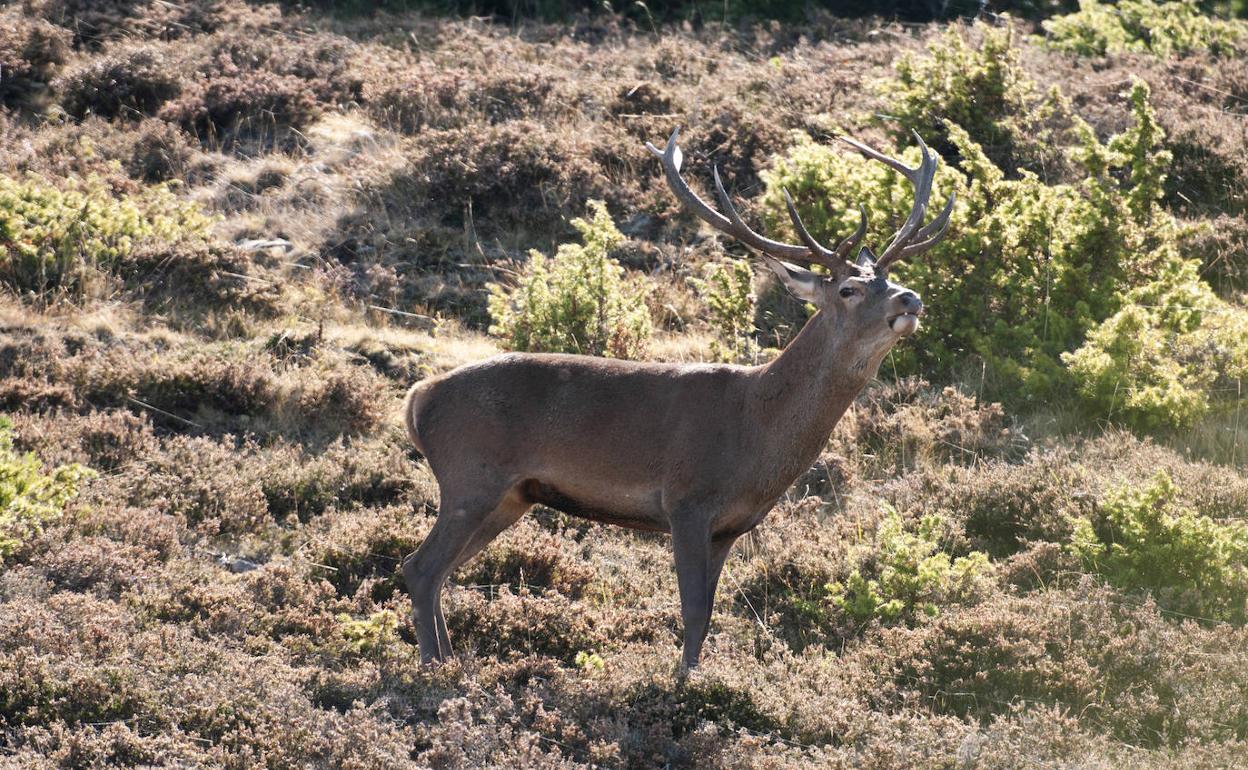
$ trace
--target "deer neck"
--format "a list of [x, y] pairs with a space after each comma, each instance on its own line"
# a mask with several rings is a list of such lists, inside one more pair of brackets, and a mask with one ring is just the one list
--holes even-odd
[[878, 353], [862, 350], [860, 341], [850, 337], [839, 314], [820, 311], [813, 316], [798, 335], [775, 360], [759, 368], [754, 384], [753, 410], [760, 427], [765, 458], [769, 466], [765, 471], [789, 482], [812, 464], [824, 447], [836, 424], [860, 391], [875, 374], [886, 350]]

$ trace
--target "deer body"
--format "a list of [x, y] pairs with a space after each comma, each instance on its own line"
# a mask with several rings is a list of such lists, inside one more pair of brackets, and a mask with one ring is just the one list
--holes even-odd
[[[441, 659], [452, 653], [441, 609], [441, 589], [448, 575], [539, 502], [578, 517], [639, 529], [671, 533], [684, 625], [684, 666], [695, 667], [706, 634], [720, 571], [734, 541], [757, 525], [794, 480], [816, 460], [836, 424], [896, 341], [917, 328], [918, 296], [886, 279], [888, 251], [875, 270], [809, 251], [782, 255], [829, 263], [836, 272], [825, 277], [766, 256], [791, 293], [821, 308], [778, 358], [763, 366], [646, 363], [557, 354], [504, 354], [417, 384], [409, 393], [404, 412], [409, 433], [439, 482], [441, 498], [437, 521], [418, 551], [407, 558], [403, 565], [423, 660]], [[747, 230], [727, 203], [730, 219], [714, 220], [702, 211], [699, 215], [769, 255], [779, 245]], [[677, 187], [679, 160], [674, 134], [665, 156], [665, 169], [678, 196], [689, 190]], [[925, 166], [910, 173], [935, 173], [925, 151]]]

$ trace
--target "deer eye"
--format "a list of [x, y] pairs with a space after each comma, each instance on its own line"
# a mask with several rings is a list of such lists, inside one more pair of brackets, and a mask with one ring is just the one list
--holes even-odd
[[856, 290], [852, 287], [848, 286], [843, 286], [839, 292], [841, 297], [847, 298], [852, 296], [856, 294]]

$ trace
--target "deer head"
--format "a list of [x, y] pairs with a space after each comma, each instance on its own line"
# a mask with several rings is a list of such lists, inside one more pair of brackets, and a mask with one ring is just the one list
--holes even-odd
[[[878, 258], [864, 245], [853, 262], [848, 257], [866, 233], [868, 221], [865, 207], [860, 206], [861, 217], [859, 227], [832, 250], [820, 244], [805, 227], [787, 189], [784, 193], [788, 213], [802, 244], [789, 244], [766, 238], [747, 226], [733, 205], [721, 181], [717, 167], [713, 168], [714, 183], [722, 214], [697, 195], [680, 175], [683, 155], [677, 143], [679, 128], [672, 132], [664, 151], [647, 142], [648, 149], [661, 158], [666, 180], [678, 199], [698, 217], [757, 252], [792, 295], [821, 309], [841, 330], [840, 339], [852, 339], [867, 359], [875, 357], [918, 329], [923, 304], [916, 293], [887, 279], [888, 271], [897, 261], [922, 252], [938, 243], [946, 231], [957, 193], [951, 194], [944, 208], [931, 222], [923, 226], [938, 159], [915, 133], [923, 158], [916, 169], [846, 137], [839, 137], [865, 155], [897, 170], [914, 185], [915, 197], [911, 213]], [[824, 274], [807, 268], [816, 265], [826, 269]]]

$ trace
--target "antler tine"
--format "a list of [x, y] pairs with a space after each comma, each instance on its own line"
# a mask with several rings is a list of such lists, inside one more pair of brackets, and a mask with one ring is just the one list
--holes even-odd
[[941, 213], [931, 224], [919, 228], [926, 214], [938, 161], [937, 156], [930, 151], [917, 132], [912, 132], [920, 148], [922, 160], [918, 168], [911, 168], [894, 158], [889, 157], [847, 137], [840, 138], [867, 156], [880, 161], [901, 173], [914, 186], [915, 198], [911, 212], [876, 262], [875, 271], [877, 275], [885, 275], [890, 265], [903, 257], [912, 255], [932, 246], [940, 239], [947, 227], [954, 201], [953, 195]]
[[950, 217], [956, 201], [956, 190], [950, 196], [944, 208], [930, 223], [919, 230], [910, 243], [902, 249], [897, 259], [902, 259], [924, 251], [940, 241], [947, 229], [950, 222]]
[[860, 222], [856, 230], [850, 235], [845, 238], [835, 249], [835, 253], [838, 258], [848, 260], [848, 256], [865, 235], [868, 227], [868, 218], [866, 206], [860, 203]]
[[678, 126], [670, 136], [665, 149], [661, 151], [648, 141], [645, 146], [661, 159], [666, 178], [670, 187], [679, 201], [689, 207], [693, 213], [717, 229], [731, 233], [732, 227], [731, 222], [717, 212], [688, 187], [679, 173], [683, 162], [683, 155], [677, 143], [680, 130]]
[[818, 263], [830, 268], [840, 265], [844, 260], [844, 254], [830, 250], [818, 243], [816, 239], [808, 232], [801, 219], [794, 202], [786, 187], [782, 190], [785, 200], [788, 213], [797, 233], [803, 242], [817, 258]]
[[732, 205], [719, 177], [718, 170], [714, 169], [715, 182], [718, 196], [727, 216], [717, 211], [693, 191], [679, 174], [683, 156], [677, 144], [680, 129], [676, 128], [670, 137], [663, 152], [647, 141], [646, 146], [652, 153], [661, 158], [667, 182], [679, 201], [689, 208], [697, 216], [712, 226], [744, 243], [748, 246], [771, 257], [802, 262], [824, 264], [822, 254], [808, 247], [774, 241], [757, 233], [747, 226]]

